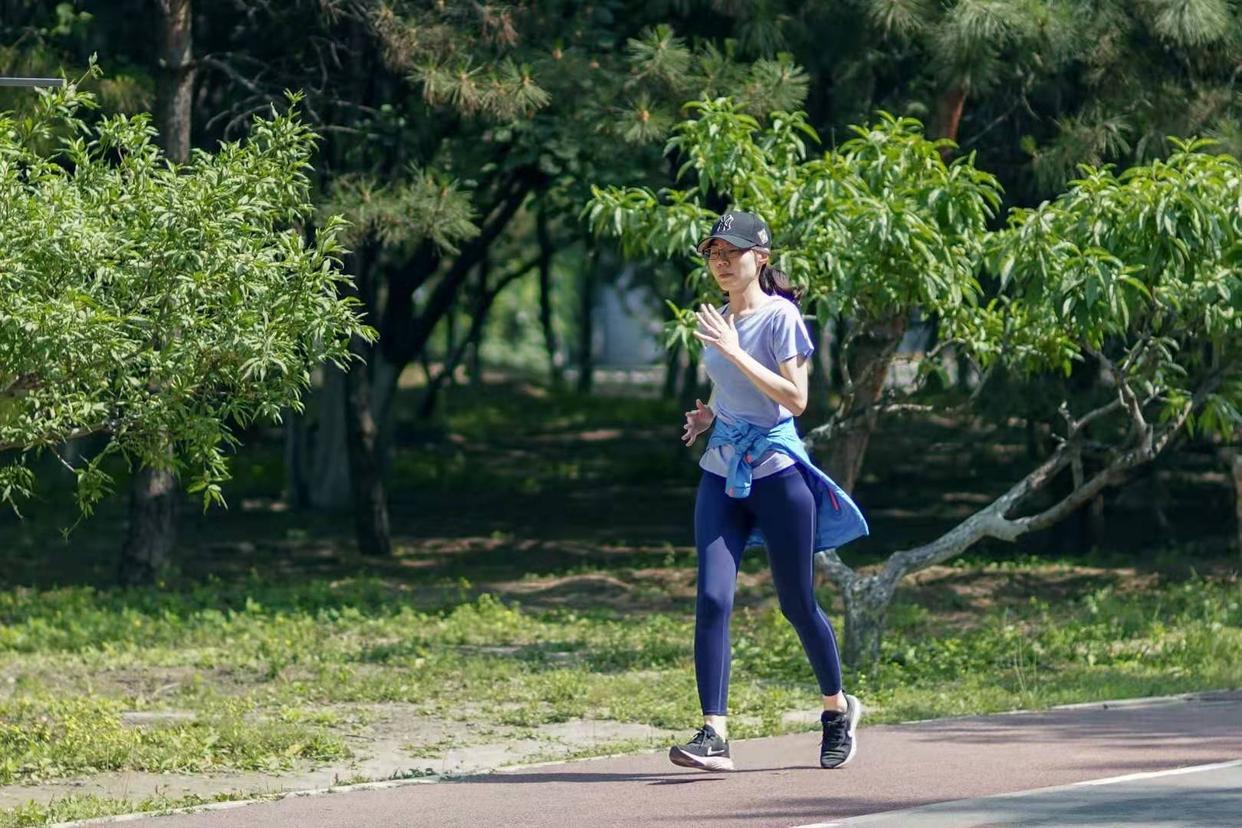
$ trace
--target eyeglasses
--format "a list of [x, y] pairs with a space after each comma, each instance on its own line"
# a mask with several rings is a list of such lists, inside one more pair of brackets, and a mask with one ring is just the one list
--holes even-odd
[[702, 254], [704, 259], [709, 262], [715, 261], [728, 262], [734, 261], [747, 251], [745, 249], [731, 248], [715, 248], [707, 251]]

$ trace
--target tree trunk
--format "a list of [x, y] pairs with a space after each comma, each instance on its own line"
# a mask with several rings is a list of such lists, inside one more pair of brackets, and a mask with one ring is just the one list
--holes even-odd
[[[469, 356], [468, 369], [471, 386], [478, 387], [482, 385], [482, 375], [483, 371], [481, 351], [481, 346], [485, 331], [485, 317], [476, 316], [469, 334], [468, 349]], [[488, 256], [484, 255], [478, 266], [478, 298], [475, 306], [480, 306], [485, 302], [489, 291], [490, 269], [490, 264]]]
[[1242, 556], [1242, 451], [1237, 451], [1232, 455], [1230, 466], [1235, 496], [1235, 529], [1237, 548], [1240, 556]]
[[675, 398], [677, 391], [678, 370], [681, 364], [683, 349], [680, 344], [676, 344], [668, 350], [665, 361], [665, 372], [662, 385], [662, 399], [671, 400]]
[[393, 452], [393, 437], [396, 426], [396, 401], [402, 368], [388, 361], [380, 348], [373, 348], [369, 362], [371, 370], [371, 404], [379, 431], [377, 450], [383, 476], [387, 477], [391, 464]]
[[958, 389], [962, 391], [970, 391], [970, 382], [971, 364], [968, 356], [963, 350], [955, 349], [954, 357], [955, 361], [956, 384]]
[[1168, 516], [1165, 504], [1169, 502], [1169, 490], [1158, 463], [1153, 463], [1153, 467], [1149, 471], [1151, 483], [1151, 496], [1150, 500], [1152, 514], [1157, 530], [1161, 537], [1168, 539], [1172, 531], [1172, 523]]
[[1227, 466], [1234, 493], [1235, 539], [1236, 551], [1242, 557], [1242, 447], [1231, 446], [1218, 449], [1218, 457]]
[[[189, 159], [194, 69], [192, 54], [192, 0], [158, 0], [159, 24], [159, 70], [157, 76], [157, 126], [165, 156], [174, 163], [183, 164]], [[136, 470], [131, 480], [130, 493], [129, 525], [121, 553], [120, 580], [132, 584], [150, 582], [169, 566], [176, 536], [176, 477], [170, 469], [142, 467]], [[171, 441], [167, 451], [172, 454]]]
[[440, 372], [434, 376], [430, 376], [422, 395], [416, 415], [420, 420], [429, 420], [435, 413], [440, 397], [441, 390], [445, 383], [451, 381], [453, 369], [449, 365], [448, 356]]
[[[1076, 544], [1077, 548], [1089, 550], [1100, 547], [1105, 543], [1105, 527], [1103, 507], [1103, 494], [1095, 497], [1086, 509], [1082, 510], [1080, 514], [1067, 521], [1067, 525], [1078, 524], [1078, 539]], [[1070, 492], [1081, 487], [1089, 472], [1094, 472], [1080, 455], [1071, 460], [1071, 472], [1072, 480]], [[1083, 428], [1083, 436], [1090, 439], [1090, 426]]]
[[334, 511], [343, 510], [349, 506], [351, 492], [346, 434], [346, 411], [347, 383], [345, 373], [331, 364], [325, 364], [323, 385], [321, 389], [316, 432], [312, 441], [313, 450], [307, 499], [313, 508]]
[[698, 359], [688, 354], [683, 368], [680, 401], [683, 410], [693, 410], [695, 400], [701, 396], [701, 390], [698, 383]]
[[[370, 380], [365, 362], [355, 362], [347, 374], [346, 411], [345, 415], [348, 446], [348, 461], [353, 501], [353, 510], [357, 543], [362, 554], [372, 556], [389, 556], [391, 552], [391, 536], [378, 447], [378, 430], [370, 405]], [[371, 355], [371, 347], [356, 337], [351, 343], [351, 351], [364, 359]]]
[[1086, 522], [1088, 538], [1092, 548], [1102, 548], [1107, 542], [1107, 522], [1105, 512], [1104, 497], [1102, 493], [1092, 500], [1086, 511]]
[[832, 333], [829, 345], [830, 366], [829, 381], [833, 387], [840, 388], [844, 387], [844, 375], [842, 370], [843, 358], [843, 341], [846, 334], [848, 322], [843, 315], [839, 315], [832, 322]]
[[[959, 130], [961, 118], [964, 110], [965, 90], [959, 86], [945, 92], [936, 102], [932, 138], [947, 138], [956, 142]], [[942, 159], [947, 163], [952, 155], [952, 150], [946, 147], [941, 150]]]
[[167, 157], [177, 163], [185, 163], [189, 157], [192, 117], [192, 98], [195, 69], [192, 53], [192, 0], [157, 0], [160, 18], [159, 70], [157, 77], [157, 121], [162, 146]]
[[827, 406], [831, 391], [831, 385], [828, 367], [828, 360], [824, 346], [827, 338], [825, 334], [828, 325], [816, 320], [810, 323], [808, 327], [815, 347], [810, 368], [809, 387], [810, 397], [818, 411], [821, 406]]
[[468, 352], [469, 356], [467, 362], [469, 381], [470, 386], [476, 388], [482, 386], [482, 361], [480, 349], [481, 345], [480, 338], [472, 339], [469, 345]]
[[860, 667], [876, 663], [880, 654], [880, 646], [886, 625], [887, 612], [896, 586], [875, 575], [863, 577], [854, 577], [847, 588], [842, 590], [845, 609], [845, 638], [842, 658], [845, 663], [855, 667]]
[[282, 414], [284, 442], [285, 489], [283, 495], [285, 503], [292, 509], [302, 509], [309, 505], [307, 471], [306, 465], [308, 452], [305, 415], [297, 413], [287, 407]]
[[[363, 555], [388, 557], [391, 553], [391, 539], [385, 487], [383, 483], [379, 433], [372, 406], [371, 361], [378, 353], [377, 349], [360, 337], [354, 336], [350, 343], [350, 351], [357, 358], [350, 366], [345, 378], [344, 422], [356, 542]], [[371, 317], [377, 316], [377, 257], [374, 245], [362, 243], [351, 259], [356, 270], [353, 283], [345, 291], [354, 297]]]
[[[313, 437], [307, 435], [306, 415], [291, 417], [286, 424], [286, 490], [291, 508], [313, 508], [340, 512], [353, 504], [347, 431], [348, 381], [343, 373], [333, 366], [325, 364], [323, 385], [320, 390], [317, 423]], [[379, 430], [377, 448], [381, 474], [386, 474], [396, 417], [395, 395], [399, 375], [397, 367], [383, 357], [377, 347], [371, 350], [370, 409]]]
[[876, 404], [882, 395], [889, 368], [906, 328], [905, 316], [895, 316], [888, 321], [874, 323], [869, 330], [857, 336], [845, 358], [849, 360], [850, 377], [855, 384], [847, 410], [849, 420], [839, 434], [834, 436], [829, 445], [827, 471], [844, 490], [852, 492], [859, 476], [871, 434], [875, 427], [878, 415]]
[[[456, 307], [445, 316], [445, 343], [442, 364], [447, 366], [457, 346], [458, 313]], [[455, 384], [455, 373], [449, 373], [447, 379], [450, 384]], [[428, 382], [432, 376], [428, 373]]]
[[582, 274], [579, 313], [580, 330], [579, 337], [579, 373], [577, 387], [579, 393], [590, 393], [593, 385], [594, 359], [593, 347], [594, 333], [594, 311], [596, 288], [601, 257], [595, 250], [588, 258]]
[[554, 250], [548, 228], [546, 210], [541, 208], [537, 215], [536, 233], [540, 250], [539, 268], [540, 318], [545, 347], [548, 356], [549, 378], [554, 388], [562, 388], [564, 380], [560, 362], [560, 347], [554, 326], [551, 272]]
[[143, 466], [136, 470], [131, 478], [130, 489], [129, 521], [118, 573], [118, 580], [125, 585], [153, 584], [170, 568], [176, 536], [176, 478], [170, 471]]

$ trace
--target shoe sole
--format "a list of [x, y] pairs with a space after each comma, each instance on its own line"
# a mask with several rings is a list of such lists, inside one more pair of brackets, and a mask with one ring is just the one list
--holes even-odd
[[857, 751], [858, 741], [857, 726], [863, 713], [863, 708], [860, 701], [852, 695], [847, 695], [849, 706], [850, 731], [852, 735], [850, 750], [844, 760], [836, 765], [826, 766], [821, 763], [821, 767], [828, 769], [835, 769], [843, 767], [851, 761]]
[[675, 746], [669, 750], [669, 758], [672, 763], [678, 766], [716, 772], [734, 771], [734, 764], [731, 758], [727, 756], [711, 757], [701, 757], [690, 754]]

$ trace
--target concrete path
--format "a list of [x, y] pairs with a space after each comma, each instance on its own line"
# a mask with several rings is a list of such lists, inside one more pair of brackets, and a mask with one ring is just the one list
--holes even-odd
[[799, 828], [854, 828], [861, 825], [871, 828], [984, 828], [988, 826], [1106, 826], [1123, 825], [1129, 828], [1155, 828], [1159, 826], [1242, 826], [1242, 760], [1090, 781], [1039, 790], [943, 803], [804, 826]]
[[[817, 768], [818, 734], [812, 733], [734, 742], [732, 749], [738, 772], [710, 774], [673, 767], [661, 753], [519, 769], [455, 781], [280, 800], [214, 811], [141, 820], [153, 828], [334, 828], [418, 826], [601, 826], [680, 825], [743, 826], [870, 825], [888, 826], [1077, 825], [1242, 825], [1242, 692], [1133, 703], [1076, 706], [1040, 712], [954, 719], [861, 728], [858, 757], [846, 768], [829, 772]], [[1221, 766], [1173, 775], [1162, 772], [1206, 764]], [[1074, 784], [1130, 776], [1109, 784]]]

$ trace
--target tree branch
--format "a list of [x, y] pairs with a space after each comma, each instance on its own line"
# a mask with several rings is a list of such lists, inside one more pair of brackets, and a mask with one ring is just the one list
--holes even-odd
[[834, 583], [843, 590], [848, 589], [857, 577], [857, 572], [842, 561], [835, 549], [829, 549], [821, 552], [815, 556], [817, 564], [822, 572]]
[[464, 246], [445, 275], [441, 278], [420, 312], [413, 320], [406, 321], [408, 334], [384, 331], [389, 347], [385, 348], [385, 356], [397, 365], [404, 365], [424, 347], [435, 326], [451, 306], [470, 270], [488, 248], [508, 225], [530, 192], [538, 182], [533, 174], [518, 173], [515, 185], [498, 206], [479, 234]]
[[1087, 351], [1104, 365], [1116, 383], [1120, 400], [1123, 404], [1130, 416], [1135, 436], [1139, 443], [1140, 447], [1149, 448], [1153, 438], [1153, 429], [1143, 416], [1142, 407], [1133, 391], [1129, 385], [1127, 375], [1114, 364], [1103, 352], [1089, 347]]
[[1104, 468], [1048, 509], [1028, 517], [1010, 519], [1005, 516], [1030, 494], [1042, 488], [1070, 463], [1077, 452], [1081, 450], [1082, 428], [1088, 423], [1119, 409], [1122, 401], [1115, 400], [1072, 422], [1070, 434], [1057, 448], [1050, 458], [986, 507], [963, 521], [940, 538], [922, 546], [894, 553], [886, 563], [882, 578], [895, 583], [907, 574], [950, 559], [986, 536], [1012, 542], [1021, 535], [1051, 526], [1098, 495], [1105, 487], [1120, 480], [1130, 470], [1154, 459], [1183, 427], [1188, 417], [1220, 384], [1220, 373], [1208, 377], [1175, 418], [1165, 424], [1158, 439], [1151, 436], [1149, 425], [1147, 436], [1141, 435], [1137, 445], [1122, 453], [1115, 453]]
[[1018, 519], [1013, 522], [1020, 530], [1017, 534], [1040, 530], [1055, 524], [1094, 498], [1107, 486], [1120, 481], [1128, 471], [1154, 459], [1182, 426], [1194, 407], [1193, 403], [1187, 403], [1176, 419], [1163, 430], [1161, 438], [1157, 441], [1152, 440], [1150, 434], [1145, 435], [1141, 445], [1114, 458], [1110, 464], [1087, 481], [1075, 480], [1076, 486], [1072, 492], [1055, 505], [1036, 515]]
[[216, 69], [220, 71], [236, 83], [242, 86], [256, 97], [265, 98], [275, 103], [276, 98], [270, 92], [259, 87], [257, 83], [243, 74], [227, 61], [212, 55], [206, 55], [198, 60], [202, 65]]
[[1014, 522], [1004, 516], [1023, 499], [1052, 480], [1071, 460], [1072, 450], [1068, 441], [1058, 446], [1051, 457], [986, 507], [967, 518], [937, 540], [916, 548], [898, 551], [891, 556], [885, 566], [885, 577], [895, 581], [912, 572], [952, 558], [985, 537], [992, 537], [1011, 542], [1022, 533]]
[[470, 327], [461, 341], [452, 347], [447, 355], [441, 371], [434, 378], [429, 378], [427, 395], [434, 394], [446, 376], [450, 376], [464, 357], [466, 349], [475, 338], [486, 319], [495, 300], [505, 287], [534, 268], [540, 262], [541, 254], [537, 254], [502, 276], [495, 285], [485, 291], [484, 295], [480, 297], [472, 315]]
[[31, 442], [18, 442], [0, 443], [0, 452], [14, 450], [29, 450], [47, 445], [51, 445], [100, 433], [111, 432], [114, 423], [102, 423], [91, 427], [81, 427], [73, 430], [66, 434], [59, 434], [49, 435], [39, 440]]

